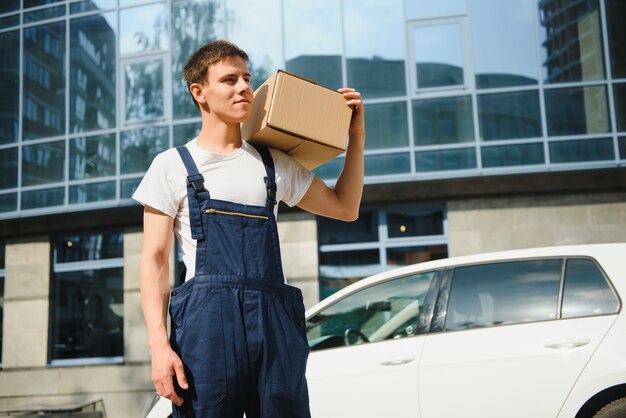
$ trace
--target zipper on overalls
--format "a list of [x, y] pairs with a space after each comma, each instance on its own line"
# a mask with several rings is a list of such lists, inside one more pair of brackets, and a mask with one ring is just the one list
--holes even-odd
[[233, 216], [238, 216], [250, 218], [261, 219], [267, 220], [270, 218], [268, 216], [260, 215], [255, 215], [238, 212], [224, 211], [211, 208], [203, 210], [203, 213], [208, 214], [217, 214]]

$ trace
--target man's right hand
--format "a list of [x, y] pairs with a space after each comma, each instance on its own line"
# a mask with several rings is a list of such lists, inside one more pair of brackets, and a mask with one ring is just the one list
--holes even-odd
[[176, 379], [180, 387], [185, 390], [189, 389], [182, 362], [178, 355], [168, 346], [153, 351], [152, 356], [152, 381], [157, 392], [161, 396], [170, 400], [178, 406], [182, 406], [183, 400], [176, 392], [174, 388], [174, 379]]

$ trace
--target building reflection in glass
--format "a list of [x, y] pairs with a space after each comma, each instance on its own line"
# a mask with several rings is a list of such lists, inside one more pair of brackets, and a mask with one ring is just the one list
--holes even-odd
[[19, 58], [20, 54], [19, 43], [19, 31], [11, 31], [0, 34], [0, 88], [3, 98], [0, 102], [0, 145], [18, 141], [19, 107]]

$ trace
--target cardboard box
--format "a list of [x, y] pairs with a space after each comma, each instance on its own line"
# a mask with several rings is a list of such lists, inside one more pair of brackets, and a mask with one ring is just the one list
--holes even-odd
[[345, 151], [347, 135], [352, 112], [341, 93], [318, 85], [310, 81], [278, 69], [254, 93], [253, 114], [250, 119], [242, 124], [242, 138], [253, 144], [261, 144], [284, 151], [308, 169], [312, 169], [337, 156]]

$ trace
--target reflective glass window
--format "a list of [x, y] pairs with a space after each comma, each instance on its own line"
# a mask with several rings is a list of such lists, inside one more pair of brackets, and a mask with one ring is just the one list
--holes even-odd
[[389, 175], [394, 174], [410, 173], [410, 153], [405, 153], [383, 154], [365, 155], [364, 162], [365, 176]]
[[228, 0], [226, 4], [227, 11], [226, 36], [249, 54], [248, 69], [252, 76], [251, 83], [253, 88], [260, 86], [276, 69], [283, 68], [284, 59], [282, 49], [283, 40], [280, 20], [281, 12], [281, 0], [266, 0], [262, 2], [251, 2], [247, 0]]
[[626, 22], [626, 3], [622, 0], [605, 0], [608, 35], [608, 40], [612, 77], [615, 78], [626, 78], [626, 50], [624, 47], [624, 39], [626, 39], [626, 25], [623, 23]]
[[94, 233], [88, 233], [86, 234], [69, 234], [55, 238], [54, 249], [55, 247], [54, 260], [55, 263], [62, 263], [119, 258], [123, 257], [123, 233], [106, 234]]
[[307, 337], [312, 350], [317, 350], [409, 337], [417, 335], [417, 323], [420, 310], [423, 306], [431, 281], [435, 276], [434, 272], [426, 272], [383, 282], [366, 288], [347, 296], [314, 316], [307, 321]]
[[470, 96], [463, 96], [459, 97], [451, 97], [413, 101], [413, 122], [415, 145], [435, 145], [451, 143], [460, 143], [473, 141], [474, 137], [472, 113], [472, 102]]
[[387, 268], [392, 268], [409, 265], [422, 262], [446, 258], [448, 254], [446, 245], [423, 245], [419, 246], [391, 247], [386, 249]]
[[17, 207], [17, 193], [10, 193], [8, 194], [4, 194], [0, 195], [0, 213], [16, 211]]
[[591, 86], [587, 87], [579, 87], [544, 90], [548, 136], [553, 136], [600, 133], [608, 132], [610, 128], [610, 122], [608, 110], [606, 88], [602, 86]]
[[156, 155], [169, 147], [168, 132], [167, 127], [149, 127], [145, 128], [122, 132], [120, 136], [121, 170], [122, 174], [145, 172]]
[[223, 29], [224, 25], [222, 1], [218, 0], [177, 0], [172, 2], [171, 17], [172, 43], [171, 53], [172, 59], [172, 89], [173, 111], [174, 118], [185, 118], [199, 116], [199, 112], [192, 100], [183, 77], [183, 71], [184, 65], [193, 52], [209, 41], [224, 37]]
[[476, 84], [477, 88], [491, 88], [534, 84], [538, 82], [536, 45], [534, 35], [535, 25], [536, 3], [528, 1], [474, 0], [471, 4], [473, 48], [475, 60]]
[[[0, 18], [0, 29], [5, 29], [10, 28], [15, 26], [19, 26], [20, 22], [20, 15], [18, 14], [14, 14], [16, 15], [11, 15]], [[14, 45], [15, 48], [18, 45]]]
[[413, 55], [415, 62], [414, 82], [418, 89], [440, 87], [461, 86], [465, 84], [464, 65], [464, 55], [462, 41], [462, 30], [460, 22], [434, 25], [430, 24], [426, 25], [414, 26], [411, 31]]
[[332, 244], [358, 243], [361, 242], [373, 242], [378, 241], [379, 237], [378, 232], [378, 211], [367, 209], [362, 209], [359, 213], [358, 219], [353, 222], [346, 222], [324, 217], [317, 217], [317, 236], [319, 245]]
[[159, 59], [128, 63], [124, 65], [125, 87], [125, 121], [135, 121], [146, 120], [163, 117], [165, 110], [164, 102], [163, 69], [163, 60]]
[[626, 137], [622, 137], [618, 139], [619, 148], [620, 158], [622, 159], [626, 159]]
[[614, 94], [615, 110], [617, 130], [621, 132], [626, 131], [626, 84], [614, 84], [613, 87]]
[[541, 164], [545, 162], [544, 153], [544, 148], [542, 143], [525, 143], [523, 144], [505, 145], [497, 146], [481, 147], [482, 166], [486, 168], [494, 167], [515, 166]]
[[14, 147], [12, 148], [0, 149], [0, 189], [8, 189], [17, 187], [18, 165], [18, 149]]
[[442, 206], [416, 206], [391, 208], [386, 211], [387, 217], [387, 228], [389, 238], [398, 238], [424, 236], [439, 235], [444, 235], [443, 227], [444, 215]]
[[521, 92], [511, 92], [494, 94], [478, 95], [478, 103], [479, 123], [481, 139], [486, 140], [493, 140], [538, 137], [542, 137], [539, 96], [538, 91], [523, 91]]
[[25, 9], [38, 6], [49, 5], [60, 2], [65, 0], [23, 0], [23, 5]]
[[116, 198], [116, 181], [110, 181], [108, 182], [92, 183], [73, 185], [69, 187], [69, 203], [74, 204], [113, 200]]
[[562, 259], [506, 262], [455, 268], [449, 299], [445, 329], [449, 331], [557, 319], [557, 307], [562, 265]]
[[124, 9], [120, 10], [119, 14], [120, 24], [120, 54], [126, 54], [162, 50], [167, 49], [169, 45], [167, 18], [167, 9], [165, 4], [153, 4], [147, 6]]
[[174, 146], [178, 146], [183, 145], [196, 137], [200, 131], [201, 125], [198, 121], [198, 123], [193, 123], [178, 125], [173, 126]]
[[568, 82], [598, 80], [605, 77], [600, 10], [598, 0], [588, 0], [569, 4], [559, 1], [539, 1], [540, 21], [542, 28], [542, 37], [541, 41], [544, 77], [546, 83]]
[[21, 209], [23, 210], [45, 208], [64, 205], [65, 191], [65, 187], [56, 187], [56, 188], [25, 191], [21, 193]]
[[467, 0], [449, 0], [441, 1], [414, 0], [405, 2], [406, 19], [420, 19], [438, 17], [443, 17], [452, 15], [467, 14], [466, 6]]
[[382, 267], [380, 263], [379, 249], [374, 249], [334, 252], [324, 252], [320, 253], [320, 264], [319, 268], [320, 280], [320, 299], [324, 298], [346, 286], [368, 276], [382, 271]]
[[608, 314], [616, 313], [619, 308], [619, 302], [602, 273], [594, 262], [588, 259], [572, 259], [567, 260], [564, 284], [562, 308], [562, 318], [567, 318]]
[[549, 146], [550, 154], [550, 161], [553, 163], [563, 163], [593, 161], [612, 160], [615, 158], [614, 151], [613, 140], [609, 138], [596, 138], [592, 139], [571, 141], [560, 141], [550, 142]]
[[386, 2], [383, 8], [379, 0], [345, 0], [344, 5], [344, 18], [345, 50], [347, 62], [348, 85], [355, 88], [362, 93], [364, 98], [370, 98], [406, 95], [405, 74], [405, 24], [402, 0], [390, 0]]
[[330, 180], [338, 178], [339, 174], [340, 174], [344, 164], [345, 160], [343, 157], [339, 157], [325, 163], [322, 165], [314, 169], [314, 173], [319, 177], [325, 180]]
[[25, 12], [23, 15], [23, 19], [24, 23], [32, 23], [44, 20], [49, 19], [60, 17], [66, 15], [66, 8], [65, 4], [60, 6], [52, 7], [44, 9], [37, 10], [29, 12]]
[[476, 168], [477, 164], [476, 159], [476, 152], [475, 148], [463, 148], [459, 149], [450, 149], [431, 151], [416, 152], [416, 172], [422, 172], [444, 171], [468, 169]]
[[304, 2], [297, 0], [288, 0], [283, 2], [285, 20], [284, 25], [284, 38], [287, 70], [315, 81], [319, 84], [333, 89], [337, 89], [343, 86], [341, 57], [342, 51], [341, 2]]
[[0, 13], [7, 13], [15, 11], [18, 11], [20, 7], [20, 0], [5, 0], [1, 2], [0, 3]]
[[24, 87], [23, 108], [23, 139], [31, 139], [65, 134], [65, 27], [65, 22], [59, 22], [24, 29], [23, 82]]
[[109, 13], [70, 20], [70, 33], [70, 132], [78, 132], [112, 128], [116, 127], [116, 13]]
[[85, 1], [80, 1], [70, 4], [70, 13], [77, 13], [102, 10], [110, 9], [114, 9], [117, 4], [117, 0], [83, 0]]
[[138, 186], [142, 179], [140, 176], [139, 178], [126, 179], [120, 180], [120, 199], [130, 199], [136, 190]]
[[116, 174], [116, 145], [115, 134], [110, 134], [91, 137], [81, 137], [70, 140], [69, 173], [70, 180], [91, 178], [95, 177], [112, 176]]
[[22, 154], [22, 186], [28, 186], [64, 181], [65, 151], [65, 141], [57, 141], [53, 142], [24, 146]]
[[366, 116], [365, 119], [365, 126], [367, 134], [366, 149], [374, 149], [404, 147], [408, 146], [409, 142], [408, 137], [408, 119], [406, 102], [393, 103], [372, 104], [365, 107]]
[[155, 1], [153, 0], [123, 0], [121, 5], [122, 6], [124, 7], [131, 6], [139, 5]]
[[3, 75], [0, 78], [0, 91], [2, 91], [3, 97], [0, 101], [0, 145], [18, 141], [19, 109], [19, 48], [20, 44], [18, 31], [9, 31], [11, 32], [0, 33], [0, 73]]

